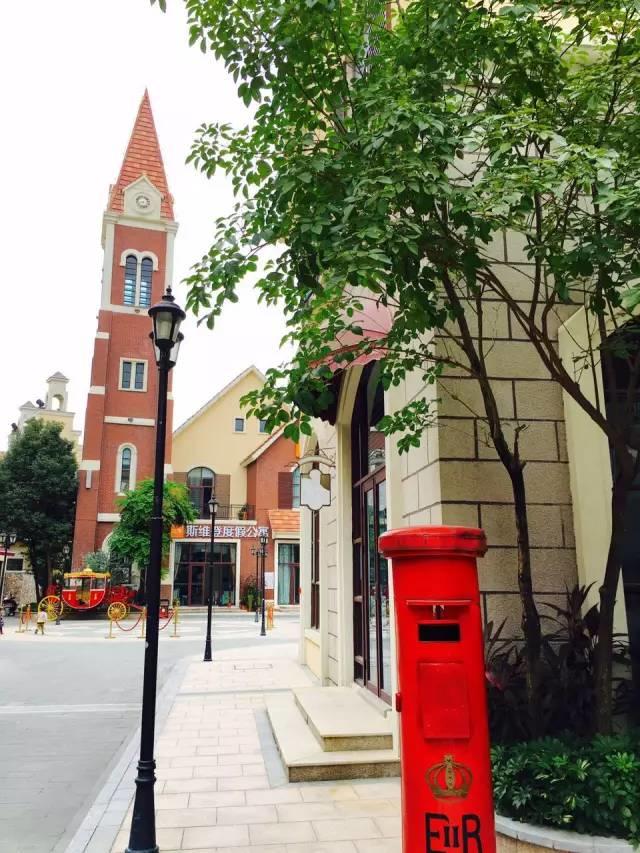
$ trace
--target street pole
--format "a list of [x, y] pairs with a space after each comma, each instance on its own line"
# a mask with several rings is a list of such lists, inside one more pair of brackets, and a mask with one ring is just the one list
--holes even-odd
[[210, 553], [208, 563], [208, 579], [207, 584], [208, 588], [207, 609], [207, 623], [205, 647], [204, 658], [204, 662], [212, 662], [212, 616], [213, 582], [214, 554], [214, 537], [217, 508], [217, 502], [214, 494], [212, 494], [209, 505], [211, 524]]
[[185, 314], [175, 303], [168, 287], [161, 303], [152, 307], [149, 311], [154, 327], [152, 338], [155, 347], [158, 372], [157, 426], [155, 453], [153, 506], [150, 533], [150, 556], [146, 579], [146, 602], [147, 628], [144, 663], [140, 753], [137, 767], [136, 788], [129, 842], [126, 853], [160, 853], [156, 840], [154, 785], [156, 780], [154, 750], [159, 626], [160, 585], [163, 535], [163, 506], [168, 380], [170, 370], [174, 366], [182, 336], [178, 331]]
[[5, 533], [3, 542], [4, 548], [4, 555], [0, 577], [0, 607], [3, 607], [4, 593], [4, 588], [9, 547], [15, 543], [16, 539], [16, 534], [10, 533]]
[[64, 569], [68, 569], [68, 565], [70, 553], [70, 548], [68, 544], [63, 547], [64, 565], [63, 574], [59, 582], [58, 591], [59, 601], [59, 605], [56, 612], [56, 619], [55, 624], [59, 626], [60, 622], [62, 607], [62, 593], [64, 582]]
[[260, 550], [262, 574], [262, 600], [261, 627], [260, 636], [266, 636], [265, 615], [266, 610], [265, 595], [265, 561], [267, 553], [266, 545], [267, 537], [263, 534], [260, 538], [260, 542], [261, 546]]
[[[259, 579], [259, 564], [261, 549], [253, 547], [252, 550], [252, 554], [254, 554], [256, 558], [256, 597], [258, 593], [260, 588]], [[259, 609], [257, 600], [256, 598], [255, 617], [254, 621], [257, 623], [259, 622]]]

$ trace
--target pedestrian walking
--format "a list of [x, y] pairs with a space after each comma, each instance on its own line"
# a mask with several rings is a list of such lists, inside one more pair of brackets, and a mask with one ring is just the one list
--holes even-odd
[[0, 608], [0, 636], [3, 635], [4, 622], [4, 618], [5, 612], [4, 608]]
[[38, 611], [36, 622], [36, 627], [35, 634], [37, 635], [39, 631], [44, 636], [44, 627], [47, 620], [47, 613], [44, 609]]

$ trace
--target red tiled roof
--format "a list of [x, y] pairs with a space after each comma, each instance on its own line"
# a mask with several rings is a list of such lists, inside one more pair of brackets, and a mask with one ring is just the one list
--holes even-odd
[[300, 526], [299, 510], [269, 510], [269, 519], [273, 533], [286, 533], [299, 532]]
[[169, 191], [160, 148], [152, 112], [148, 91], [145, 89], [117, 182], [110, 188], [109, 209], [118, 212], [122, 212], [124, 199], [123, 190], [145, 174], [162, 195], [161, 214], [164, 218], [173, 219], [173, 199]]

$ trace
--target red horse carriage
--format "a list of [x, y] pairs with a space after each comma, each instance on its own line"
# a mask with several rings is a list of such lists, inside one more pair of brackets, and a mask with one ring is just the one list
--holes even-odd
[[111, 584], [111, 574], [107, 572], [95, 572], [88, 568], [83, 571], [64, 573], [64, 586], [61, 591], [61, 599], [58, 587], [50, 585], [45, 596], [39, 603], [38, 610], [46, 610], [50, 619], [54, 619], [67, 608], [82, 612], [104, 608], [108, 608], [113, 602], [120, 602], [128, 608], [135, 595], [135, 591], [129, 586]]

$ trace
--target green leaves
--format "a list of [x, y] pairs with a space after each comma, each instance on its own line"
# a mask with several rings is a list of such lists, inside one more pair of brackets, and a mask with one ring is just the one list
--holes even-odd
[[22, 431], [13, 437], [9, 449], [0, 463], [0, 529], [15, 531], [19, 539], [27, 545], [30, 563], [34, 569], [39, 587], [43, 589], [48, 582], [50, 570], [60, 564], [63, 547], [69, 544], [72, 538], [77, 488], [77, 466], [72, 442], [62, 437], [62, 424], [35, 418], [26, 423]]
[[631, 734], [582, 740], [569, 735], [563, 738], [550, 738], [517, 745], [496, 747], [492, 750], [495, 806], [500, 814], [533, 824], [559, 827], [590, 835], [611, 836], [628, 840], [636, 846], [640, 843], [640, 828], [638, 822], [640, 799], [640, 741], [636, 732]]
[[[115, 527], [109, 542], [109, 549], [111, 554], [124, 558], [132, 562], [137, 561], [140, 566], [148, 566], [150, 547], [150, 528], [153, 506], [154, 483], [151, 478], [138, 483], [135, 489], [127, 493], [120, 501], [120, 520]], [[171, 526], [187, 523], [195, 518], [195, 511], [190, 501], [187, 489], [184, 485], [168, 481], [164, 485], [163, 510], [163, 555], [167, 556], [169, 552]]]

